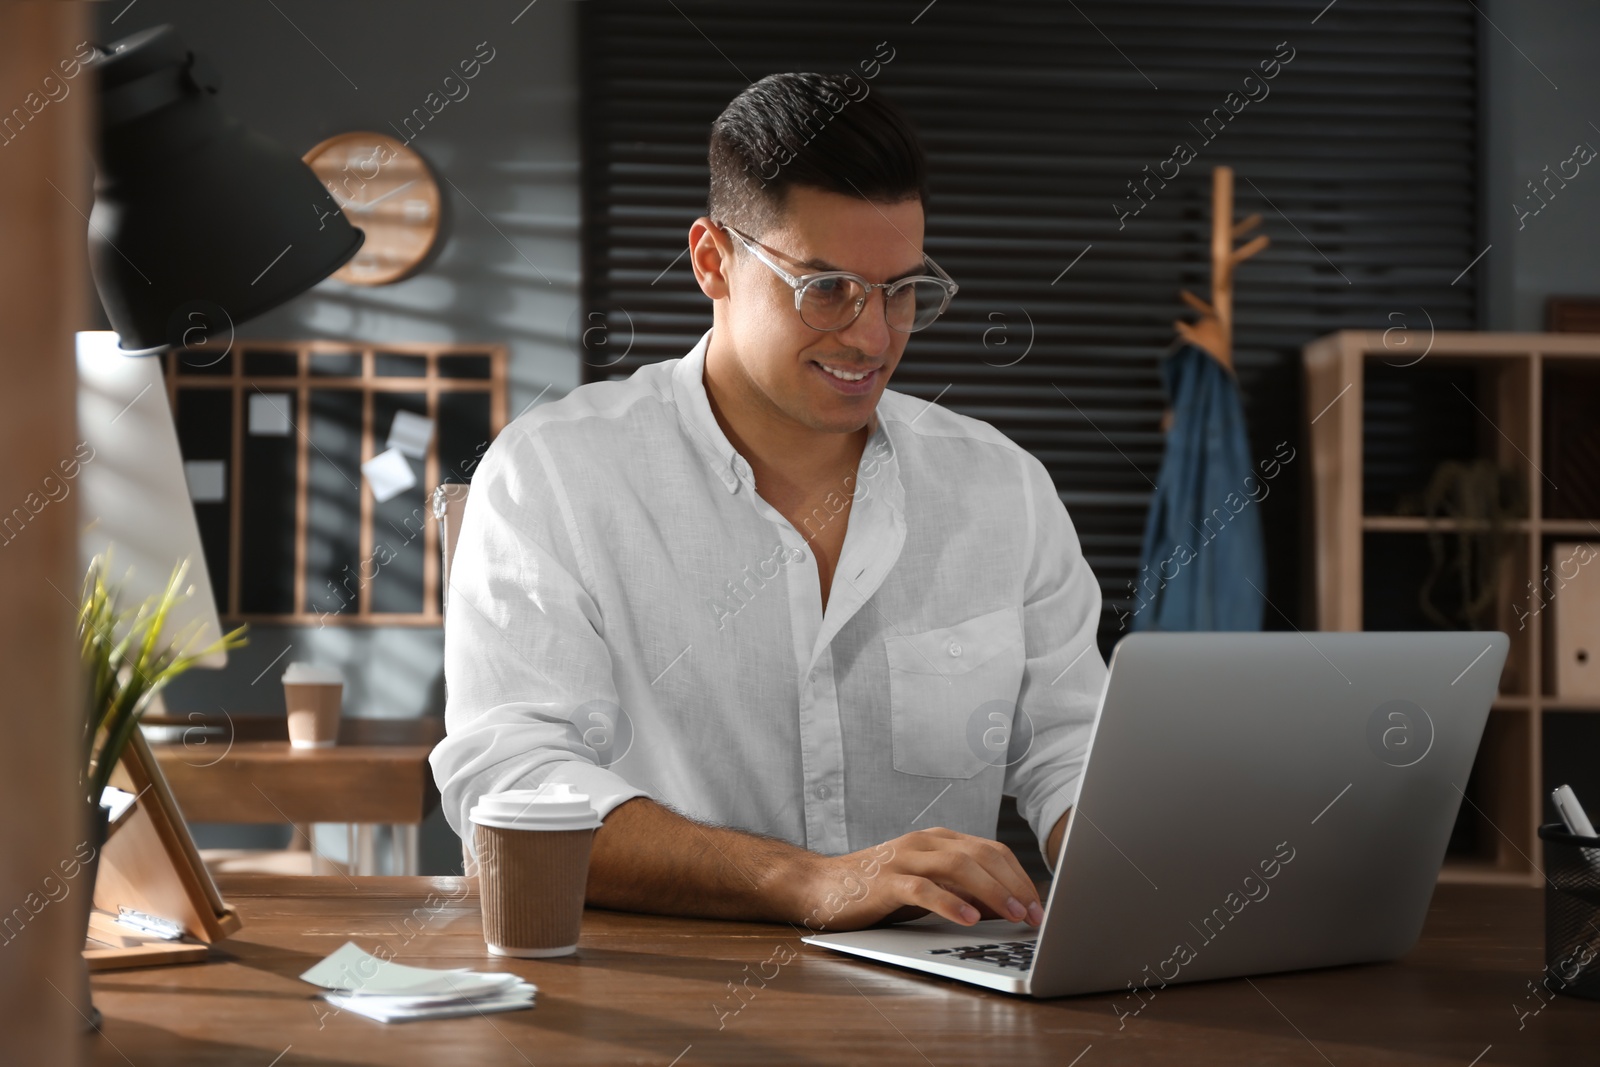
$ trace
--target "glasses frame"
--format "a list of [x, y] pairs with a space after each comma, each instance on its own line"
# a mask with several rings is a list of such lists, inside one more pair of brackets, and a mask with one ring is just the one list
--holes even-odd
[[[871, 283], [856, 273], [845, 271], [825, 271], [796, 275], [785, 269], [766, 253], [759, 244], [730, 225], [718, 222], [718, 226], [731, 234], [762, 263], [794, 289], [795, 308], [805, 325], [820, 332], [832, 332], [849, 327], [858, 319], [875, 289], [883, 289], [885, 324], [897, 332], [908, 334], [917, 332], [930, 326], [945, 313], [959, 286], [931, 257], [923, 252], [923, 261], [935, 271], [937, 275], [914, 275], [886, 283]], [[817, 327], [805, 321], [801, 307], [805, 291], [811, 284], [830, 278], [848, 279], [862, 286], [864, 294], [857, 302], [855, 313], [845, 322], [830, 328]], [[945, 291], [938, 312], [923, 326], [904, 331], [888, 321], [888, 299], [899, 289], [916, 282], [933, 282]]]

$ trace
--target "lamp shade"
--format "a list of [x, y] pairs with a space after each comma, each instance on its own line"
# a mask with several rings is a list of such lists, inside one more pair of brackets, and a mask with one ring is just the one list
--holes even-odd
[[295, 297], [353, 258], [365, 236], [341, 214], [337, 204], [301, 158], [227, 115], [216, 102], [216, 78], [171, 26], [158, 26], [117, 41], [88, 64], [98, 76], [101, 122], [96, 155], [95, 201], [89, 227], [89, 262], [102, 303], [126, 353], [145, 354], [209, 343], [239, 324]]

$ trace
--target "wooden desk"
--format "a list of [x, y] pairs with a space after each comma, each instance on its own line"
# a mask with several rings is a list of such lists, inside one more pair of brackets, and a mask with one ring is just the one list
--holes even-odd
[[418, 826], [440, 801], [427, 758], [444, 731], [438, 718], [402, 719], [343, 718], [338, 745], [324, 749], [295, 749], [288, 743], [286, 720], [279, 717], [185, 717], [169, 715], [146, 719], [152, 725], [173, 727], [180, 741], [150, 745], [187, 819], [200, 822], [288, 824], [341, 823], [358, 825], [357, 869], [374, 874], [371, 827], [375, 824], [393, 825], [402, 874], [416, 871]]
[[[976, 1064], [1099, 1067], [1115, 1064], [1282, 1064], [1577, 1065], [1594, 1063], [1600, 1046], [1600, 1003], [1559, 998], [1519, 1023], [1514, 1005], [1530, 1010], [1528, 983], [1542, 976], [1541, 901], [1535, 890], [1457, 885], [1439, 887], [1422, 941], [1402, 962], [1167, 988], [1121, 1030], [1109, 995], [1032, 1002], [838, 956], [804, 945], [787, 926], [668, 919], [590, 910], [576, 956], [554, 961], [513, 961], [486, 956], [472, 884], [456, 878], [282, 878], [235, 876], [222, 880], [223, 894], [243, 915], [242, 932], [218, 946], [216, 962], [97, 975], [93, 995], [105, 1017], [104, 1036], [86, 1038], [94, 1065], [375, 1065], [568, 1064], [729, 1065]], [[515, 971], [540, 986], [537, 1006], [529, 1011], [387, 1026], [333, 1010], [294, 976], [347, 940], [417, 965]], [[749, 973], [772, 975], [742, 1002], [730, 990]]]

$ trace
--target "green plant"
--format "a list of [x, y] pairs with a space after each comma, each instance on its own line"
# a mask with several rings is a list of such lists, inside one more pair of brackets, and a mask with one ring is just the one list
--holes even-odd
[[197, 651], [191, 649], [201, 626], [196, 621], [179, 632], [171, 642], [162, 642], [163, 632], [171, 611], [193, 592], [183, 587], [189, 561], [177, 563], [164, 590], [134, 608], [119, 610], [117, 601], [122, 588], [107, 583], [110, 566], [110, 552], [94, 557], [86, 574], [78, 617], [78, 631], [87, 686], [83, 743], [85, 800], [95, 807], [135, 727], [157, 692], [197, 661], [217, 651], [242, 647], [246, 642], [243, 625]]

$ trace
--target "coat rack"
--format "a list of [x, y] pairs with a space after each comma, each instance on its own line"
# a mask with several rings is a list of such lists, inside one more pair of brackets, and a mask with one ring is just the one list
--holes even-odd
[[1255, 214], [1233, 224], [1233, 169], [1226, 166], [1217, 166], [1213, 172], [1211, 262], [1211, 300], [1210, 304], [1186, 290], [1180, 292], [1181, 300], [1202, 315], [1196, 323], [1175, 319], [1174, 326], [1181, 337], [1211, 354], [1229, 373], [1233, 371], [1232, 350], [1233, 318], [1233, 274], [1237, 265], [1269, 246], [1269, 237], [1260, 234], [1236, 249], [1233, 242], [1261, 224], [1261, 215]]

